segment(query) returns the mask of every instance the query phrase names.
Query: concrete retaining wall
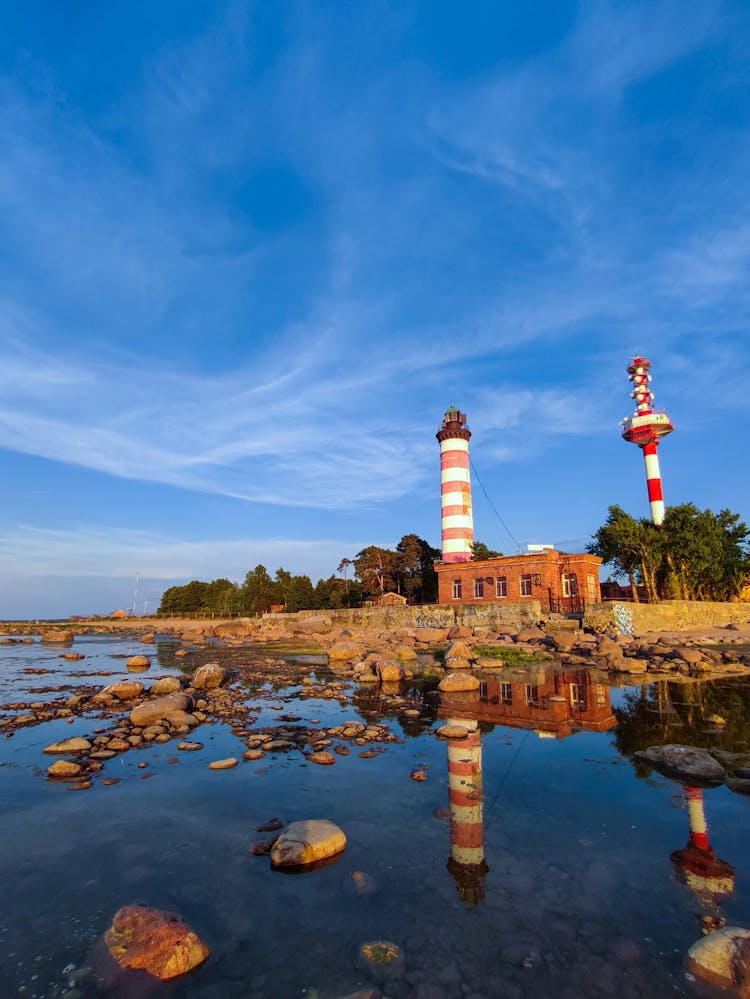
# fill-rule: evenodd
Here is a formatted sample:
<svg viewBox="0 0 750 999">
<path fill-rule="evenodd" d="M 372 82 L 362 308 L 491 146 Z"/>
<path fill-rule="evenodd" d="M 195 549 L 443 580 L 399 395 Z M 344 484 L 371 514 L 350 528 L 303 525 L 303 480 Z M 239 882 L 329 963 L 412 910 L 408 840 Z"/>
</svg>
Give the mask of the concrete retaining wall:
<svg viewBox="0 0 750 999">
<path fill-rule="evenodd" d="M 333 611 L 326 610 L 302 611 L 292 614 L 263 614 L 263 621 L 276 621 L 287 629 L 294 620 L 323 616 L 331 618 L 336 625 L 343 627 L 350 625 L 358 627 L 387 628 L 391 629 L 401 627 L 409 628 L 424 627 L 449 628 L 457 624 L 472 627 L 484 627 L 490 630 L 506 627 L 520 629 L 536 623 L 541 619 L 541 603 L 535 600 L 522 603 L 494 604 L 463 606 L 436 605 L 394 606 L 345 609 Z"/>
<path fill-rule="evenodd" d="M 590 607 L 584 615 L 583 625 L 599 632 L 608 632 L 621 630 L 616 614 L 616 608 L 624 608 L 632 621 L 632 630 L 637 634 L 652 631 L 675 631 L 694 627 L 723 625 L 734 622 L 741 623 L 750 621 L 750 605 L 746 603 L 731 603 L 700 601 L 684 601 L 676 600 L 651 604 L 611 601 L 606 601 Z"/>
</svg>

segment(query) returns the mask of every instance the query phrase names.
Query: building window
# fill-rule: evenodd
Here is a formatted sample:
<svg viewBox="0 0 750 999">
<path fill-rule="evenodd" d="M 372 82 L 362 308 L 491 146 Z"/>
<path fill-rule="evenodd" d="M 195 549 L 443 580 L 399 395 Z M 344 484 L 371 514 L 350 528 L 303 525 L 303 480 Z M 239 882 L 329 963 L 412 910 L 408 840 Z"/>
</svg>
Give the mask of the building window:
<svg viewBox="0 0 750 999">
<path fill-rule="evenodd" d="M 496 580 L 496 597 L 501 598 L 507 597 L 507 578 L 504 576 L 498 576 Z"/>
<path fill-rule="evenodd" d="M 452 580 L 452 599 L 461 599 L 462 595 L 462 581 L 461 578 Z"/>
<path fill-rule="evenodd" d="M 562 579 L 563 597 L 574 597 L 578 595 L 578 588 L 576 574 L 563 574 Z"/>
<path fill-rule="evenodd" d="M 531 574 L 522 574 L 520 578 L 520 596 L 532 596 L 532 578 Z"/>
<path fill-rule="evenodd" d="M 488 702 L 488 685 L 486 681 L 482 681 L 484 682 L 480 682 L 479 693 L 479 698 L 481 702 Z"/>
<path fill-rule="evenodd" d="M 590 601 L 596 601 L 596 576 L 589 574 L 587 577 L 587 587 L 588 597 Z"/>
<path fill-rule="evenodd" d="M 500 683 L 500 696 L 502 704 L 512 705 L 512 685 L 509 683 Z"/>
<path fill-rule="evenodd" d="M 475 578 L 473 583 L 474 597 L 479 598 L 483 597 L 484 593 L 484 580 L 480 578 Z"/>
<path fill-rule="evenodd" d="M 539 701 L 538 698 L 538 685 L 534 684 L 525 684 L 526 704 L 530 706 L 538 706 Z"/>
<path fill-rule="evenodd" d="M 571 682 L 569 686 L 570 692 L 570 702 L 572 707 L 586 710 L 587 705 L 586 690 L 584 683 Z"/>
</svg>

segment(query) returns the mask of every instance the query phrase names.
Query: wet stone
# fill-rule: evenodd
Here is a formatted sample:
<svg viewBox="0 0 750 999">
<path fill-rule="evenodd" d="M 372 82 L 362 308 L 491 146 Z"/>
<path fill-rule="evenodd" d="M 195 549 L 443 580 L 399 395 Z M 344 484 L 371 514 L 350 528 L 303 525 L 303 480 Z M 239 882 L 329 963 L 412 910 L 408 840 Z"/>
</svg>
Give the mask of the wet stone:
<svg viewBox="0 0 750 999">
<path fill-rule="evenodd" d="M 239 761 L 233 757 L 230 757 L 210 762 L 208 768 L 212 770 L 224 770 L 231 769 L 237 766 Z"/>
</svg>

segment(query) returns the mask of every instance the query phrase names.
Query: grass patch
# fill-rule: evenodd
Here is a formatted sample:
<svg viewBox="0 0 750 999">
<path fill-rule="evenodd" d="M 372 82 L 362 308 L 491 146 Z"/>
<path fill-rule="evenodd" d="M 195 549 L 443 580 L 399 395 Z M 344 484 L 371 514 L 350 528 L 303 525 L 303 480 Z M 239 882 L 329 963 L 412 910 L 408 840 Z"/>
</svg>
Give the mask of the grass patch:
<svg viewBox="0 0 750 999">
<path fill-rule="evenodd" d="M 475 646 L 474 651 L 478 656 L 483 657 L 500 660 L 507 666 L 522 666 L 532 662 L 537 661 L 540 657 L 526 650 L 503 646 Z"/>
</svg>

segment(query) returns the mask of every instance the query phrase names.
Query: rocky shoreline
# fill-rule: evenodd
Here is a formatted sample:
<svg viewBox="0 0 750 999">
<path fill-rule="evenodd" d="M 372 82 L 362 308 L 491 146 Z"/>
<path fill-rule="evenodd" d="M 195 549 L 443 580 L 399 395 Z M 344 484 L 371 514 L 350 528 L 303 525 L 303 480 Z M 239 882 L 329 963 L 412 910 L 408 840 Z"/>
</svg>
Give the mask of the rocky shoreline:
<svg viewBox="0 0 750 999">
<path fill-rule="evenodd" d="M 57 696 L 0 704 L 0 732 L 10 738 L 17 730 L 53 720 L 92 720 L 88 735 L 52 744 L 44 752 L 62 757 L 48 767 L 45 776 L 82 790 L 90 788 L 107 761 L 135 749 L 176 740 L 178 750 L 186 753 L 203 747 L 190 736 L 197 727 L 224 721 L 246 743 L 245 759 L 258 760 L 270 752 L 301 751 L 312 764 L 332 765 L 337 757 L 359 749 L 359 756 L 373 756 L 398 739 L 387 724 L 365 724 L 355 719 L 330 728 L 300 724 L 297 715 L 280 713 L 277 725 L 255 726 L 264 702 L 277 700 L 275 693 L 259 690 L 270 679 L 275 686 L 299 686 L 298 698 L 338 699 L 343 706 L 349 704 L 351 680 L 365 696 L 377 697 L 407 725 L 430 725 L 435 717 L 403 693 L 404 680 L 429 679 L 447 693 L 476 690 L 480 675 L 546 661 L 623 677 L 625 682 L 646 682 L 664 677 L 685 682 L 750 674 L 750 625 L 731 625 L 685 633 L 629 635 L 586 633 L 572 621 L 556 621 L 549 627 L 489 630 L 462 626 L 402 628 L 338 627 L 332 616 L 318 615 L 285 623 L 277 618 L 194 623 L 162 622 L 159 634 L 175 643 L 170 655 L 180 675 L 160 677 L 148 685 L 136 678 L 151 666 L 150 655 L 130 656 L 126 665 L 133 678 L 106 685 L 85 685 L 71 694 L 63 685 L 37 688 L 37 693 Z M 63 647 L 62 660 L 84 660 L 84 654 L 71 651 L 76 635 L 71 627 L 44 630 L 40 639 L 48 648 Z M 332 672 L 326 679 L 311 675 L 310 665 L 294 658 L 294 653 L 311 653 Z M 123 632 L 125 622 L 104 625 L 75 625 L 76 633 Z M 6 635 L 0 641 L 6 644 L 35 642 L 34 637 Z M 115 671 L 82 669 L 69 676 L 105 676 Z M 229 769 L 239 761 L 231 758 L 211 762 L 211 769 Z M 155 632 L 140 633 L 139 640 L 146 648 L 156 642 Z M 28 673 L 43 674 L 50 670 L 29 668 Z M 283 702 L 270 708 L 283 712 Z M 249 698 L 248 685 L 258 688 Z"/>
</svg>

